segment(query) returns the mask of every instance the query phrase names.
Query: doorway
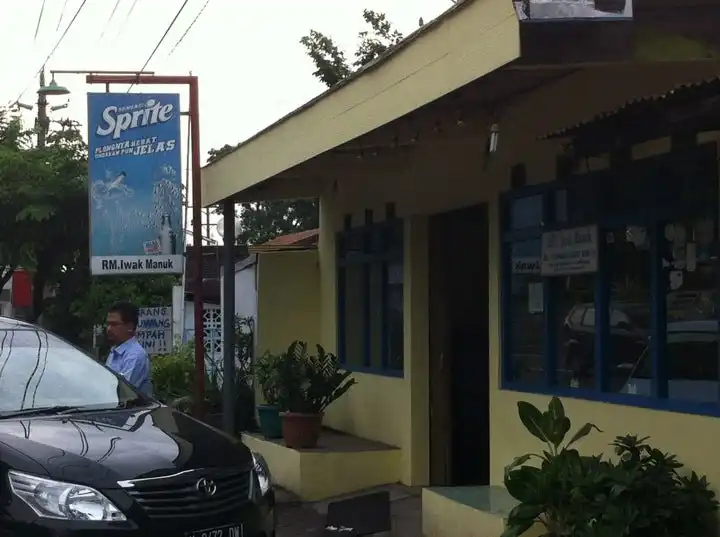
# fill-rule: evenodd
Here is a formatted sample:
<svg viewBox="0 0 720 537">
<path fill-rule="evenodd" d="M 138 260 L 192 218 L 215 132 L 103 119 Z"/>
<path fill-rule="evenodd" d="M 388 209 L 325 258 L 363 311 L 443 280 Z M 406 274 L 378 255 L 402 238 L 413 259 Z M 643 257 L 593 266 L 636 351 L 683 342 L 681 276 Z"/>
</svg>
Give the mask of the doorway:
<svg viewBox="0 0 720 537">
<path fill-rule="evenodd" d="M 428 238 L 429 252 L 429 282 L 430 474 L 431 486 L 489 485 L 489 427 L 488 236 L 487 205 L 478 205 L 432 216 L 429 220 Z"/>
</svg>

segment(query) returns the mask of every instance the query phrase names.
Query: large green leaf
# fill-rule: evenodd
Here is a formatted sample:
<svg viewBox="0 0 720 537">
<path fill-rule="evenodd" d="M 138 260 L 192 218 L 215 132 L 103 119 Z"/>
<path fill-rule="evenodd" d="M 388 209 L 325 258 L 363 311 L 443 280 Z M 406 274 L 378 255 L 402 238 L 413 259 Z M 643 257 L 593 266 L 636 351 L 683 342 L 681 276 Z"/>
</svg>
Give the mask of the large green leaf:
<svg viewBox="0 0 720 537">
<path fill-rule="evenodd" d="M 594 424 L 588 422 L 583 425 L 571 438 L 567 443 L 566 448 L 570 447 L 572 445 L 578 441 L 585 437 L 594 429 L 599 432 L 603 432 Z"/>
<path fill-rule="evenodd" d="M 527 402 L 520 401 L 517 403 L 518 409 L 518 413 L 521 421 L 525 427 L 532 435 L 546 443 L 551 444 L 551 435 L 543 427 L 543 413 L 533 405 Z"/>
<path fill-rule="evenodd" d="M 525 503 L 542 503 L 543 499 L 543 491 L 541 487 L 543 474 L 541 469 L 530 466 L 522 466 L 506 473 L 504 480 L 505 486 L 510 495 L 520 502 Z"/>
</svg>

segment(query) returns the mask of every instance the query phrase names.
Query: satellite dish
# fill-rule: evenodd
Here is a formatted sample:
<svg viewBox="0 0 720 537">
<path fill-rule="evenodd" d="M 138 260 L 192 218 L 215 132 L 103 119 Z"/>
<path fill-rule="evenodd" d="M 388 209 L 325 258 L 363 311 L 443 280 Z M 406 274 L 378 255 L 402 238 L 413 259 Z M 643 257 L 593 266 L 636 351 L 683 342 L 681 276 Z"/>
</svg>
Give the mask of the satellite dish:
<svg viewBox="0 0 720 537">
<path fill-rule="evenodd" d="M 225 237 L 224 236 L 224 217 L 221 217 L 216 224 L 216 231 L 221 238 Z M 239 221 L 240 220 L 236 220 L 235 225 L 235 235 L 236 237 L 240 234 L 241 230 L 241 225 Z"/>
</svg>

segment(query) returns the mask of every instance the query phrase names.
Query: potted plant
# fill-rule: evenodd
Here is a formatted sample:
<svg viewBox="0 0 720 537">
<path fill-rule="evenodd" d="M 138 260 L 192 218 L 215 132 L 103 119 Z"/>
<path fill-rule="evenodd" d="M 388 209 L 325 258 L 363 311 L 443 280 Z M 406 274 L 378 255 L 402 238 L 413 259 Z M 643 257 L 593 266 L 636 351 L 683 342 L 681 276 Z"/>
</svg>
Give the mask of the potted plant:
<svg viewBox="0 0 720 537">
<path fill-rule="evenodd" d="M 262 393 L 264 404 L 257 405 L 258 421 L 261 433 L 267 439 L 282 438 L 282 422 L 280 416 L 280 408 L 278 405 L 278 369 L 281 356 L 267 352 L 254 362 L 252 369 L 256 384 Z"/>
<path fill-rule="evenodd" d="M 284 440 L 287 446 L 293 448 L 312 448 L 317 445 L 325 409 L 347 392 L 356 382 L 348 371 L 343 371 L 336 356 L 332 353 L 326 352 L 322 346 L 316 345 L 316 355 L 309 354 L 307 342 L 295 341 L 281 357 L 277 368 L 278 378 L 278 401 L 280 405 Z"/>
<path fill-rule="evenodd" d="M 544 526 L 545 537 L 703 537 L 713 535 L 718 502 L 704 477 L 681 471 L 682 466 L 673 455 L 667 454 L 647 444 L 646 439 L 631 435 L 617 437 L 612 444 L 617 459 L 581 455 L 572 445 L 599 428 L 587 422 L 566 443 L 565 439 L 572 426 L 559 399 L 553 397 L 544 413 L 528 402 L 518 402 L 519 417 L 527 431 L 545 444 L 543 451 L 519 456 L 506 468 L 504 482 L 508 491 L 519 503 L 509 514 L 504 537 L 519 537 L 534 525 Z"/>
</svg>

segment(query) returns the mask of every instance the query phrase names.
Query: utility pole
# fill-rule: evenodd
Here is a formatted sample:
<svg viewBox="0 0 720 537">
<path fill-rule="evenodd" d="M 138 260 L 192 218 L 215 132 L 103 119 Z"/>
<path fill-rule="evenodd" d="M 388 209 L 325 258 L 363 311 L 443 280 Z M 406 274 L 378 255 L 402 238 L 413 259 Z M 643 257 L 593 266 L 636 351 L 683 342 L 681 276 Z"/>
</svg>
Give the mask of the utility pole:
<svg viewBox="0 0 720 537">
<path fill-rule="evenodd" d="M 44 149 L 46 144 L 46 139 L 49 128 L 49 119 L 47 113 L 48 100 L 46 94 L 43 92 L 38 92 L 36 128 L 37 132 L 37 147 L 40 149 Z M 45 77 L 45 69 L 43 68 L 40 72 L 40 88 L 46 88 Z"/>
</svg>

